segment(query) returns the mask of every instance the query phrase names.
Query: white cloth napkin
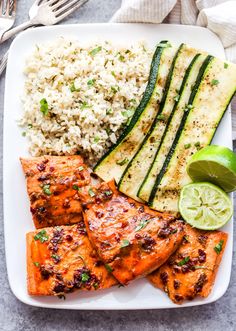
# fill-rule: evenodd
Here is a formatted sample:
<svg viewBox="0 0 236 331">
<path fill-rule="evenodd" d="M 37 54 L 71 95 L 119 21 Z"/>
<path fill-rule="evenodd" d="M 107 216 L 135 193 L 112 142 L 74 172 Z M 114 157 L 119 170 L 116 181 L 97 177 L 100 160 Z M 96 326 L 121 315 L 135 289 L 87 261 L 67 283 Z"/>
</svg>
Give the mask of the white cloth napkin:
<svg viewBox="0 0 236 331">
<path fill-rule="evenodd" d="M 225 49 L 226 55 L 228 60 L 236 63 L 236 0 L 226 1 L 228 0 L 122 0 L 121 8 L 115 13 L 111 20 L 113 22 L 133 22 L 156 23 L 166 23 L 179 24 L 196 25 L 206 27 L 218 35 Z M 236 139 L 236 97 L 234 97 L 232 104 L 233 134 L 233 139 Z"/>
</svg>

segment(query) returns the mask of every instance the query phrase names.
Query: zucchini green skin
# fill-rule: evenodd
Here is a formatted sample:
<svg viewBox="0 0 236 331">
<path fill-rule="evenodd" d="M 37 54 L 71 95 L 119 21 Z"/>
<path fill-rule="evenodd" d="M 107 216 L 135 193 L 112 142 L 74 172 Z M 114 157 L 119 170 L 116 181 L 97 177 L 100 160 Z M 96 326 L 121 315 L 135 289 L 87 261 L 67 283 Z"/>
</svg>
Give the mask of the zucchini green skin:
<svg viewBox="0 0 236 331">
<path fill-rule="evenodd" d="M 174 213 L 178 212 L 178 201 L 181 188 L 192 181 L 186 171 L 186 165 L 191 157 L 197 150 L 210 144 L 218 126 L 236 90 L 236 64 L 230 64 L 226 68 L 223 61 L 213 58 L 207 67 L 192 103 L 194 107 L 190 111 L 173 153 L 165 172 L 158 187 L 151 206 L 154 210 L 167 211 Z M 190 145 L 186 149 L 185 145 Z M 198 144 L 196 147 L 196 141 Z"/>
<path fill-rule="evenodd" d="M 150 197 L 148 203 L 151 206 L 153 206 L 153 202 L 155 198 L 158 187 L 167 169 L 169 163 L 176 148 L 176 146 L 182 133 L 189 114 L 191 109 L 188 109 L 184 114 L 179 127 L 176 133 L 175 138 L 172 145 L 170 150 L 167 156 L 160 172 L 157 176 L 155 183 L 151 192 Z M 209 55 L 205 60 L 202 66 L 201 67 L 197 78 L 191 94 L 189 100 L 188 105 L 192 105 L 194 99 L 196 95 L 207 68 L 213 59 L 213 56 Z"/>
<path fill-rule="evenodd" d="M 142 118 L 142 114 L 145 113 L 145 109 L 150 105 L 156 87 L 161 58 L 162 54 L 166 48 L 157 46 L 152 60 L 149 78 L 146 89 L 140 103 L 135 112 L 128 126 L 124 130 L 118 140 L 116 144 L 111 147 L 108 151 L 98 162 L 94 168 L 94 172 L 105 181 L 108 181 L 114 178 L 117 182 L 119 180 L 127 164 L 118 165 L 116 158 L 120 153 L 123 158 L 129 160 L 136 151 L 138 147 L 137 144 L 131 146 L 129 139 L 133 131 L 137 125 L 141 120 L 142 127 L 144 128 L 142 133 L 140 134 L 144 137 L 151 125 L 153 118 Z M 169 41 L 162 41 L 161 44 L 167 44 Z M 140 143 L 143 141 L 141 139 Z M 124 152 L 122 155 L 122 150 Z M 122 156 L 125 154 L 125 157 Z"/>
<path fill-rule="evenodd" d="M 172 112 L 169 118 L 166 126 L 165 131 L 160 142 L 159 148 L 156 151 L 155 156 L 151 165 L 139 189 L 138 193 L 138 197 L 148 202 L 152 189 L 155 183 L 155 179 L 157 176 L 164 162 L 163 154 L 166 158 L 171 147 L 170 145 L 174 138 L 175 132 L 178 128 L 178 126 L 184 113 L 182 109 L 183 102 L 186 98 L 186 90 L 191 89 L 186 86 L 192 82 L 195 78 L 192 72 L 193 70 L 197 70 L 203 62 L 204 58 L 199 53 L 195 55 L 187 69 L 180 88 L 179 93 L 179 100 L 175 104 Z M 178 122 L 174 123 L 175 125 L 173 126 L 172 120 L 175 120 L 176 116 Z M 168 140 L 170 135 L 174 136 L 173 137 L 168 144 Z M 173 127 L 172 132 L 170 132 L 172 125 Z M 188 91 L 187 94 L 191 92 Z"/>
<path fill-rule="evenodd" d="M 155 150 L 158 146 L 159 141 L 161 141 L 157 139 L 158 131 L 155 135 L 155 131 L 161 126 L 164 127 L 165 125 L 164 121 L 160 121 L 158 117 L 161 115 L 166 103 L 167 98 L 172 81 L 173 74 L 175 67 L 177 59 L 181 56 L 183 49 L 185 45 L 181 44 L 176 53 L 171 64 L 169 72 L 165 83 L 164 92 L 160 104 L 159 109 L 153 122 L 150 129 L 147 134 L 144 138 L 139 148 L 133 157 L 128 164 L 123 173 L 119 181 L 118 186 L 119 190 L 134 199 L 139 200 L 137 196 L 138 190 L 149 167 L 155 154 Z M 150 140 L 151 137 L 156 140 L 152 143 Z M 142 162 L 146 162 L 141 166 L 140 166 Z"/>
</svg>

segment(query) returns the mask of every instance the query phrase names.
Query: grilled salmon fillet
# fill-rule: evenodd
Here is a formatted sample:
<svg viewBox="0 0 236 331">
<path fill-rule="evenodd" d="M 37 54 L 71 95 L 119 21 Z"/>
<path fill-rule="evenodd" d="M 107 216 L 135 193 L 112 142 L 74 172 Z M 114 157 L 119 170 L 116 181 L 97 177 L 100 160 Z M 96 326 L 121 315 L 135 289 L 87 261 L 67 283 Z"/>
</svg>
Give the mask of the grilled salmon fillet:
<svg viewBox="0 0 236 331">
<path fill-rule="evenodd" d="M 27 189 L 30 200 L 31 207 L 30 208 L 33 218 L 34 223 L 36 228 L 41 228 L 49 226 L 72 224 L 81 221 L 82 217 L 82 208 L 79 193 L 82 188 L 87 187 L 88 190 L 91 181 L 89 172 L 80 155 L 75 156 L 48 156 L 28 158 L 22 158 L 20 159 L 27 182 Z"/>
<path fill-rule="evenodd" d="M 91 291 L 95 290 L 108 288 L 118 283 L 115 279 L 99 259 L 97 253 L 90 244 L 83 221 L 75 225 L 45 228 L 27 234 L 27 276 L 28 293 L 31 295 L 62 295 L 71 292 L 76 289 L 87 290 Z"/>
<path fill-rule="evenodd" d="M 179 304 L 183 302 L 183 300 L 191 300 L 197 296 L 206 297 L 208 296 L 212 289 L 218 268 L 221 261 L 227 240 L 227 234 L 220 231 L 215 231 L 209 232 L 197 230 L 186 224 L 185 227 L 185 236 L 181 245 L 165 264 L 148 276 L 148 279 L 157 287 L 165 291 L 173 302 Z"/>
<path fill-rule="evenodd" d="M 164 263 L 177 248 L 181 242 L 184 234 L 183 229 L 183 223 L 177 220 L 172 216 L 168 214 L 159 213 L 150 209 L 146 206 L 131 199 L 120 193 L 116 188 L 114 181 L 107 183 L 102 183 L 98 188 L 94 189 L 93 203 L 88 204 L 84 212 L 84 219 L 90 240 L 96 249 L 100 257 L 116 278 L 124 285 L 130 281 L 146 275 L 154 270 Z"/>
</svg>

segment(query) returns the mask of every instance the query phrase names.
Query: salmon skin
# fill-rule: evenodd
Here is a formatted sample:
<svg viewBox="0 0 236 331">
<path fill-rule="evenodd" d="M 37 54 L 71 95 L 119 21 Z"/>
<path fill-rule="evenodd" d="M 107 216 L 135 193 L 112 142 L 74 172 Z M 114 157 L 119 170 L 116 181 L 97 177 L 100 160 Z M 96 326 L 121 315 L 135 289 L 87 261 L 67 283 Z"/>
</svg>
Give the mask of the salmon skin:
<svg viewBox="0 0 236 331">
<path fill-rule="evenodd" d="M 85 188 L 85 186 L 88 191 L 91 180 L 89 172 L 81 157 L 78 155 L 73 156 L 48 156 L 28 158 L 22 158 L 20 159 L 27 182 L 27 189 L 30 201 L 30 208 L 36 229 L 50 226 L 72 224 L 82 220 L 82 209 L 81 200 L 79 196 L 81 190 Z"/>
<path fill-rule="evenodd" d="M 227 234 L 220 231 L 201 231 L 193 228 L 186 224 L 185 227 L 185 234 L 183 242 L 176 252 L 172 255 L 168 261 L 156 271 L 149 275 L 148 278 L 153 285 L 165 291 L 173 302 L 179 304 L 186 300 L 193 300 L 196 296 L 207 297 L 212 289 L 218 268 L 221 261 L 227 240 Z"/>
<path fill-rule="evenodd" d="M 116 188 L 114 181 L 107 183 L 102 183 L 98 188 L 94 189 L 94 193 L 93 202 L 87 204 L 84 214 L 84 219 L 90 240 L 96 249 L 101 259 L 112 272 L 122 285 L 126 285 L 132 280 L 146 275 L 154 270 L 164 263 L 177 248 L 181 242 L 184 234 L 182 221 L 176 220 L 173 216 L 163 213 L 159 213 L 150 209 L 146 206 L 120 193 Z"/>
<path fill-rule="evenodd" d="M 99 258 L 96 252 L 91 245 L 87 236 L 85 227 L 83 221 L 75 225 L 45 228 L 27 234 L 27 276 L 28 293 L 31 295 L 56 295 L 61 296 L 77 289 L 90 291 L 108 288 L 118 283 L 110 272 L 109 273 Z"/>
</svg>

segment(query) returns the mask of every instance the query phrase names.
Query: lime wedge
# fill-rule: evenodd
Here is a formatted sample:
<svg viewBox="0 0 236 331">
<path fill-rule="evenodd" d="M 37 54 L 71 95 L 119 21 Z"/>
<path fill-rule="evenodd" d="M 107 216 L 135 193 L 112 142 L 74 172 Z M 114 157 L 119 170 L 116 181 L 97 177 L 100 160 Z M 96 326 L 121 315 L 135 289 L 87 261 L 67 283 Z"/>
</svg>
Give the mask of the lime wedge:
<svg viewBox="0 0 236 331">
<path fill-rule="evenodd" d="M 229 192 L 236 190 L 236 155 L 233 151 L 226 147 L 214 145 L 210 145 L 200 150 L 193 155 L 189 162 L 187 166 L 187 171 L 189 175 L 194 182 L 198 182 L 205 181 L 213 183 L 221 187 L 224 191 Z"/>
<path fill-rule="evenodd" d="M 206 230 L 213 230 L 218 229 L 224 225 L 229 221 L 232 216 L 233 212 L 233 208 L 231 200 L 228 196 L 223 190 L 216 186 L 210 183 L 204 182 L 198 183 L 192 183 L 187 185 L 183 187 L 180 194 L 179 203 L 179 210 L 184 220 L 191 225 L 196 228 Z"/>
</svg>

